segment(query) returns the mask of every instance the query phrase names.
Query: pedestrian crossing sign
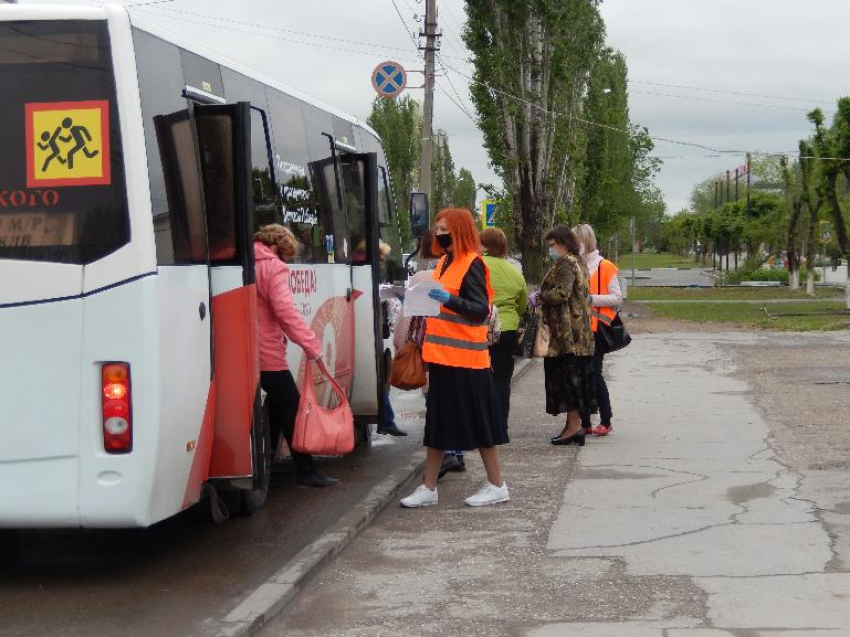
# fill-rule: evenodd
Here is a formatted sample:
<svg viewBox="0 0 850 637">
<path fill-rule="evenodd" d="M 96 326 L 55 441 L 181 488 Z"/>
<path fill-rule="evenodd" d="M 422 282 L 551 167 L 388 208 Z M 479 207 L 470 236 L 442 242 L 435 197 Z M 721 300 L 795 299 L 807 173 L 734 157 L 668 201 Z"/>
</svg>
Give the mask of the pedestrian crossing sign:
<svg viewBox="0 0 850 637">
<path fill-rule="evenodd" d="M 40 103 L 30 103 L 25 105 L 26 123 L 27 173 L 28 188 L 99 185 L 111 184 L 109 136 L 109 102 L 99 101 Z"/>
<path fill-rule="evenodd" d="M 496 227 L 496 218 L 497 202 L 494 200 L 484 200 L 481 205 L 481 210 L 482 228 L 484 229 Z"/>
</svg>

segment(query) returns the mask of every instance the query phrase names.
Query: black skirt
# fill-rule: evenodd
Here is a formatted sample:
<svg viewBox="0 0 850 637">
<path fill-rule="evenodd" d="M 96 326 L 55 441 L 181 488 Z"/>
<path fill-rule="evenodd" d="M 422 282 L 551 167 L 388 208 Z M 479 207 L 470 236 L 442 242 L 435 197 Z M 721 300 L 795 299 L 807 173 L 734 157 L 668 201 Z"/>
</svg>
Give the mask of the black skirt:
<svg viewBox="0 0 850 637">
<path fill-rule="evenodd" d="M 426 419 L 424 437 L 424 446 L 445 450 L 471 450 L 481 448 L 489 448 L 509 442 L 506 425 L 501 415 L 500 405 L 490 369 L 469 369 L 429 364 L 429 386 L 426 402 Z"/>
<path fill-rule="evenodd" d="M 560 356 L 544 358 L 544 364 L 546 399 L 546 410 L 548 414 L 557 415 L 577 410 L 585 421 L 591 413 L 596 413 L 598 409 L 595 388 L 592 375 L 593 371 L 592 357 L 582 357 L 570 354 Z"/>
</svg>

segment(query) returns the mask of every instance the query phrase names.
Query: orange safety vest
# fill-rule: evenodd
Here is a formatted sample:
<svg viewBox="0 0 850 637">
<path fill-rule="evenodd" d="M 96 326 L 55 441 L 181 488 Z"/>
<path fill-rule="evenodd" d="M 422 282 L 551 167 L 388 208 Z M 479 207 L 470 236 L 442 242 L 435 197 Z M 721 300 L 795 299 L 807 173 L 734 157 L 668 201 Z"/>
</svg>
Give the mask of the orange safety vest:
<svg viewBox="0 0 850 637">
<path fill-rule="evenodd" d="M 602 259 L 599 266 L 590 279 L 589 292 L 592 295 L 604 295 L 609 293 L 609 285 L 612 279 L 616 276 L 618 269 L 614 263 L 606 259 Z M 616 309 L 608 307 L 591 307 L 591 325 L 593 333 L 598 330 L 598 322 L 600 320 L 609 325 L 616 315 Z M 605 270 L 600 283 L 600 272 L 603 268 L 603 265 Z"/>
<path fill-rule="evenodd" d="M 424 362 L 454 367 L 473 369 L 486 369 L 490 367 L 490 359 L 487 341 L 487 320 L 479 322 L 471 321 L 442 305 L 438 316 L 426 318 L 426 333 L 422 349 L 422 357 Z M 458 257 L 456 256 L 441 277 L 442 267 L 447 256 L 441 258 L 432 274 L 433 279 L 440 282 L 445 290 L 453 296 L 458 296 L 464 278 L 473 262 L 480 257 L 475 252 Z M 493 302 L 494 292 L 490 282 L 490 273 L 485 263 L 485 274 L 489 304 Z"/>
</svg>

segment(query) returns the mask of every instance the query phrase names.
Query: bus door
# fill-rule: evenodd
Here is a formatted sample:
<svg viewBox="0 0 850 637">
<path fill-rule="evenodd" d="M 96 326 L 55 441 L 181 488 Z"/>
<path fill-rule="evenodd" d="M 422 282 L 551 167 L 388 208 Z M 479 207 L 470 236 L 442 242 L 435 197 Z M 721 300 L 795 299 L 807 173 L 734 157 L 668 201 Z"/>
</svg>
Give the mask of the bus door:
<svg viewBox="0 0 850 637">
<path fill-rule="evenodd" d="M 351 237 L 359 237 L 358 243 L 365 241 L 365 257 L 361 262 L 361 267 L 354 266 L 353 281 L 355 289 L 360 295 L 355 324 L 355 375 L 351 393 L 351 401 L 354 413 L 369 422 L 382 422 L 384 415 L 384 394 L 388 389 L 386 385 L 387 373 L 384 351 L 384 338 L 390 337 L 386 313 L 382 311 L 379 293 L 383 258 L 381 254 L 378 200 L 378 174 L 377 155 L 373 153 L 344 153 L 339 156 L 340 178 Z"/>
<path fill-rule="evenodd" d="M 209 240 L 213 375 L 216 395 L 212 444 L 209 471 L 209 478 L 244 478 L 264 475 L 266 467 L 253 467 L 265 461 L 265 441 L 258 407 L 260 398 L 257 329 L 257 318 L 253 244 L 253 205 L 251 187 L 251 136 L 252 116 L 259 118 L 247 102 L 224 105 L 195 105 L 192 111 L 197 139 Z M 259 447 L 260 454 L 252 454 L 252 442 Z M 260 431 L 252 431 L 255 421 Z"/>
<path fill-rule="evenodd" d="M 180 342 L 179 357 L 169 357 L 162 373 L 171 380 L 172 401 L 185 406 L 171 417 L 179 428 L 199 428 L 185 502 L 186 506 L 199 498 L 202 483 L 212 476 L 252 477 L 252 433 L 259 378 L 256 337 L 256 309 L 251 228 L 250 175 L 250 106 L 242 103 L 234 105 L 205 105 L 190 103 L 186 110 L 155 118 L 157 136 L 166 169 L 166 189 L 171 210 L 185 212 L 173 215 L 172 224 L 189 224 L 188 228 L 173 233 L 178 263 L 204 265 L 203 298 L 200 303 L 192 297 L 202 330 L 188 335 L 185 329 L 175 329 L 171 337 Z M 193 240 L 186 247 L 176 244 L 176 238 L 187 236 Z M 205 401 L 201 418 L 195 417 L 201 399 Z M 190 354 L 183 341 L 189 337 L 194 344 Z M 192 289 L 199 293 L 201 282 L 195 281 Z M 174 298 L 171 305 L 182 303 L 183 298 Z"/>
</svg>

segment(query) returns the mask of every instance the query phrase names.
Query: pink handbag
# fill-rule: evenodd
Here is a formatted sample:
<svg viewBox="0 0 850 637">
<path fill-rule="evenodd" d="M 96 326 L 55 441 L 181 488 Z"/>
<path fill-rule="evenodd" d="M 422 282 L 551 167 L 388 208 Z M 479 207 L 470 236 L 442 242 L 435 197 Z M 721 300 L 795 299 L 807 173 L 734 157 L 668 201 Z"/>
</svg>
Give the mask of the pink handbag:
<svg viewBox="0 0 850 637">
<path fill-rule="evenodd" d="M 304 387 L 296 417 L 292 442 L 292 450 L 311 455 L 342 455 L 350 453 L 355 446 L 353 419 L 353 415 L 345 393 L 328 371 L 321 360 L 317 361 L 319 368 L 328 380 L 339 399 L 338 405 L 330 409 L 319 404 L 316 398 L 312 365 L 313 361 L 306 362 Z"/>
</svg>

